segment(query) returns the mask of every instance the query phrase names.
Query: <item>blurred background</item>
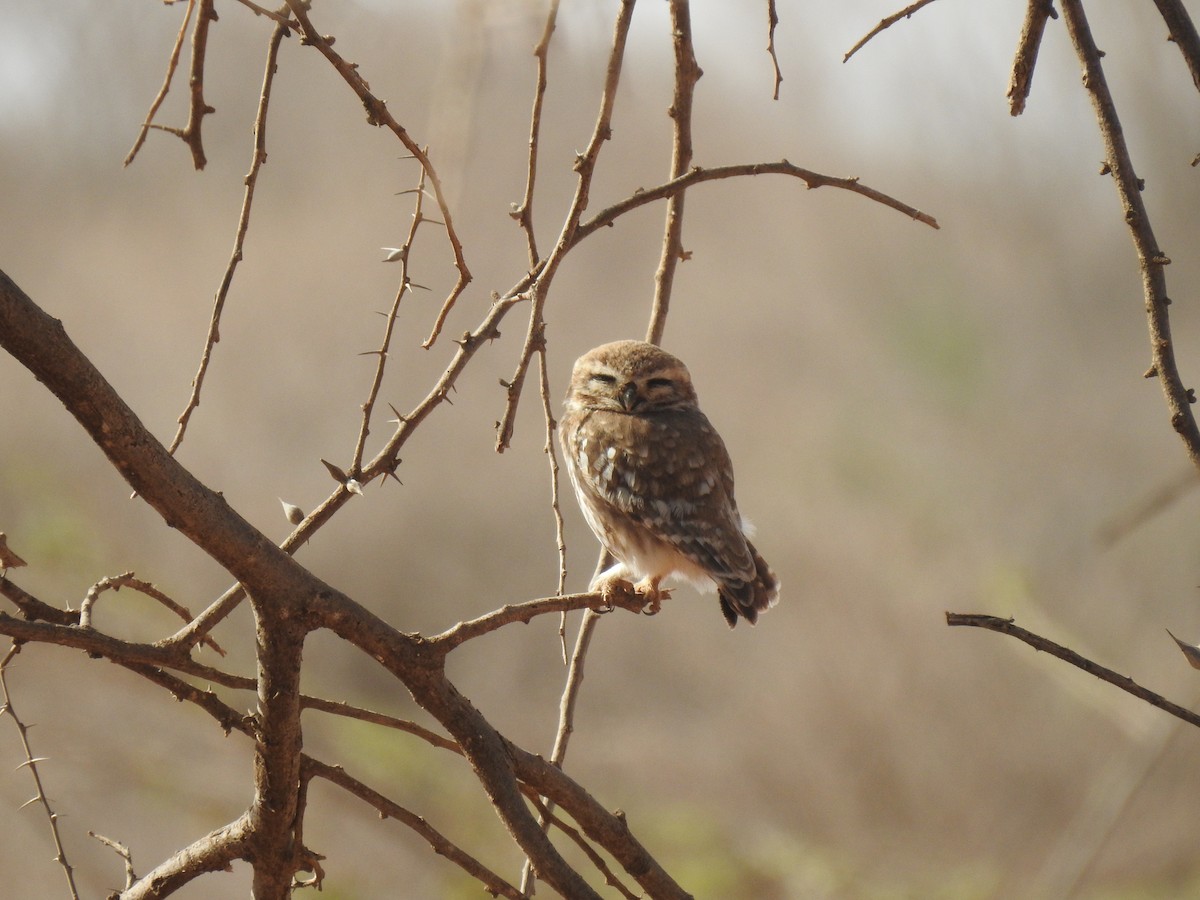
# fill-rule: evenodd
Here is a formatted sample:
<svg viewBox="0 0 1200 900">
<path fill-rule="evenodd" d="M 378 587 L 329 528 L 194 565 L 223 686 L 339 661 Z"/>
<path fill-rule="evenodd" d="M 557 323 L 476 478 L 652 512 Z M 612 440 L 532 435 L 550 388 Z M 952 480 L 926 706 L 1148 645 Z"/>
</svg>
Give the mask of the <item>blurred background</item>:
<svg viewBox="0 0 1200 900">
<path fill-rule="evenodd" d="M 696 3 L 696 165 L 780 160 L 865 182 L 936 216 L 938 232 L 860 197 L 775 176 L 702 185 L 688 193 L 685 247 L 664 344 L 685 360 L 737 466 L 739 500 L 784 586 L 783 601 L 754 628 L 726 629 L 713 598 L 682 587 L 656 619 L 617 613 L 599 623 L 566 766 L 698 897 L 815 898 L 1172 897 L 1200 895 L 1198 733 L 1126 695 L 1005 636 L 946 627 L 945 610 L 1006 615 L 1188 706 L 1200 700 L 1200 684 L 1164 631 L 1200 641 L 1198 493 L 1153 379 L 1137 263 L 1062 20 L 1049 22 L 1027 113 L 1010 119 L 1005 93 L 1025 3 L 935 4 L 893 27 L 843 65 L 841 56 L 897 3 L 778 0 L 782 96 L 773 102 L 765 3 Z M 155 131 L 131 167 L 120 165 L 159 86 L 184 6 L 0 0 L 0 266 L 71 335 L 164 443 L 186 403 L 216 290 L 233 246 L 270 23 L 235 3 L 219 3 L 206 66 L 205 172 L 176 138 Z M 289 533 L 278 498 L 312 509 L 333 486 L 318 458 L 349 463 L 384 321 L 400 272 L 378 249 L 404 240 L 418 171 L 391 134 L 367 126 L 360 104 L 318 53 L 292 37 L 282 46 L 252 222 L 203 396 L 178 458 L 271 537 Z M 432 289 L 406 297 L 381 398 L 404 411 L 423 398 L 466 330 L 525 272 L 525 239 L 507 213 L 523 194 L 534 57 L 546 4 L 527 0 L 385 3 L 316 4 L 312 17 L 431 156 L 443 178 L 474 279 L 433 349 L 419 348 L 456 273 L 440 229 L 424 225 L 413 252 L 412 279 Z M 508 603 L 553 594 L 558 570 L 540 399 L 527 388 L 510 451 L 496 455 L 493 434 L 526 325 L 519 307 L 402 454 L 401 485 L 372 485 L 299 553 L 303 563 L 404 630 L 430 633 Z M 28 646 L 9 669 L 8 684 L 33 741 L 83 895 L 121 887 L 122 865 L 87 830 L 127 843 L 139 873 L 242 811 L 252 796 L 249 745 L 120 668 L 57 648 Z M 8 357 L 0 358 L 0 527 L 29 566 L 9 575 L 46 602 L 75 605 L 98 579 L 131 570 L 197 611 L 228 587 L 228 576 L 136 499 L 57 401 Z M 1151 6 L 1088 5 L 1168 268 L 1174 330 L 1184 379 L 1197 379 L 1200 194 L 1200 98 Z M 308 714 L 306 748 L 373 784 L 514 881 L 522 861 L 460 760 L 392 731 Z M 642 208 L 576 249 L 559 272 L 547 309 L 550 374 L 556 405 L 575 357 L 600 342 L 645 334 L 661 237 L 662 205 Z M 479 896 L 479 889 L 404 828 L 319 782 L 313 788 L 304 841 L 326 858 L 328 898 Z M 563 4 L 551 49 L 535 219 L 543 253 L 551 247 L 576 183 L 570 165 L 594 126 L 615 6 L 594 0 Z M 669 168 L 672 55 L 666 3 L 638 5 L 609 142 L 601 156 L 591 210 L 663 181 Z M 477 640 L 453 654 L 450 676 L 509 738 L 548 755 L 564 676 L 554 618 Z M 0 868 L 9 897 L 66 896 L 42 813 L 21 805 L 33 792 L 13 724 L 0 721 Z M 319 632 L 306 645 L 305 691 L 426 722 L 402 688 L 366 659 Z M 135 639 L 157 639 L 177 624 L 149 600 L 126 591 L 102 599 L 96 625 Z M 571 590 L 585 588 L 598 550 L 562 480 Z M 252 673 L 253 634 L 244 608 L 218 631 L 231 670 Z M 243 864 L 180 892 L 187 897 L 246 897 L 250 870 Z M 1183 485 L 1173 503 L 1112 541 L 1107 531 L 1167 485 Z M 187 50 L 159 123 L 185 122 Z M 369 453 L 387 438 L 389 412 L 375 422 Z"/>
</svg>

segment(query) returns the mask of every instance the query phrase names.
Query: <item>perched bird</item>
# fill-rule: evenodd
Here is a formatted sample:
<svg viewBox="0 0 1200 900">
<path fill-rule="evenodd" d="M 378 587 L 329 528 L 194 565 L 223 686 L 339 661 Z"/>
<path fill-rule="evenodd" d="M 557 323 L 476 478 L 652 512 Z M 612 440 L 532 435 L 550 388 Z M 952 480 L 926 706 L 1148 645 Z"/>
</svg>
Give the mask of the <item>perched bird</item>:
<svg viewBox="0 0 1200 900">
<path fill-rule="evenodd" d="M 754 624 L 759 614 L 777 602 L 779 581 L 750 541 L 735 501 L 733 467 L 722 439 L 699 407 L 688 369 L 680 360 L 653 344 L 628 340 L 604 344 L 584 354 L 575 364 L 559 430 L 566 466 L 578 501 L 590 528 L 618 562 L 595 579 L 591 589 L 611 589 L 614 583 L 636 581 L 634 588 L 648 599 L 654 612 L 663 596 L 659 583 L 674 572 L 703 588 L 717 587 L 722 613 L 731 628 L 742 617 Z"/>
</svg>

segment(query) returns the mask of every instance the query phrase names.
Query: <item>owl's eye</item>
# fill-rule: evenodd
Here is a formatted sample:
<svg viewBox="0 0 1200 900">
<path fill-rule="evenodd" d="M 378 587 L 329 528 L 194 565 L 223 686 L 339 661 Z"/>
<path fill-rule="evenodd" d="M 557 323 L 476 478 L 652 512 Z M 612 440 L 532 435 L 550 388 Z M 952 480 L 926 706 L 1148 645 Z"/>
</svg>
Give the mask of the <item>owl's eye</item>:
<svg viewBox="0 0 1200 900">
<path fill-rule="evenodd" d="M 650 389 L 657 389 L 670 388 L 674 386 L 673 380 L 669 378 L 659 377 L 648 379 L 647 385 Z"/>
<path fill-rule="evenodd" d="M 590 378 L 591 381 L 611 386 L 616 384 L 616 377 L 610 374 L 600 373 L 593 373 Z"/>
</svg>

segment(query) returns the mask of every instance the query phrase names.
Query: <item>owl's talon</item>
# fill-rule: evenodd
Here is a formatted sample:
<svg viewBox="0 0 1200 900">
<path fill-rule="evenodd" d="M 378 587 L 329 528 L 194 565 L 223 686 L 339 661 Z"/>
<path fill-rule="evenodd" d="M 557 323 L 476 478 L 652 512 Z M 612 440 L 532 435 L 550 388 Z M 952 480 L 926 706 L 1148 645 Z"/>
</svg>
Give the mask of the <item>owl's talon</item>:
<svg viewBox="0 0 1200 900">
<path fill-rule="evenodd" d="M 670 598 L 672 590 L 649 584 L 639 584 L 634 589 L 639 597 L 643 599 L 645 605 L 642 610 L 643 614 L 649 616 L 657 615 L 661 611 L 662 601 Z"/>
<path fill-rule="evenodd" d="M 602 605 L 595 608 L 597 612 L 603 614 L 611 612 L 619 606 L 628 607 L 636 594 L 634 586 L 627 580 L 617 577 L 608 577 L 593 588 L 601 593 Z"/>
</svg>

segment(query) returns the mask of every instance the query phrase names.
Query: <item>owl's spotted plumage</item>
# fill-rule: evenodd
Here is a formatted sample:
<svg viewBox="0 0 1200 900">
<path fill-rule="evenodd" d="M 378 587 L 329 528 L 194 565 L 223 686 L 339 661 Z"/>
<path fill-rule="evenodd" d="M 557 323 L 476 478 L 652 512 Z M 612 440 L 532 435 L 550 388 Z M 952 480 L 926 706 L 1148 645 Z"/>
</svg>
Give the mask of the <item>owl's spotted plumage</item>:
<svg viewBox="0 0 1200 900">
<path fill-rule="evenodd" d="M 661 580 L 675 573 L 702 587 L 716 584 L 722 613 L 732 628 L 740 616 L 753 624 L 761 612 L 777 602 L 778 580 L 746 536 L 734 496 L 732 465 L 722 439 L 699 408 L 689 372 L 681 361 L 654 345 L 638 341 L 619 341 L 595 348 L 576 361 L 559 431 L 566 465 L 580 505 L 589 526 L 618 563 L 598 577 L 597 583 L 611 579 L 636 580 L 638 589 L 657 598 Z"/>
</svg>

